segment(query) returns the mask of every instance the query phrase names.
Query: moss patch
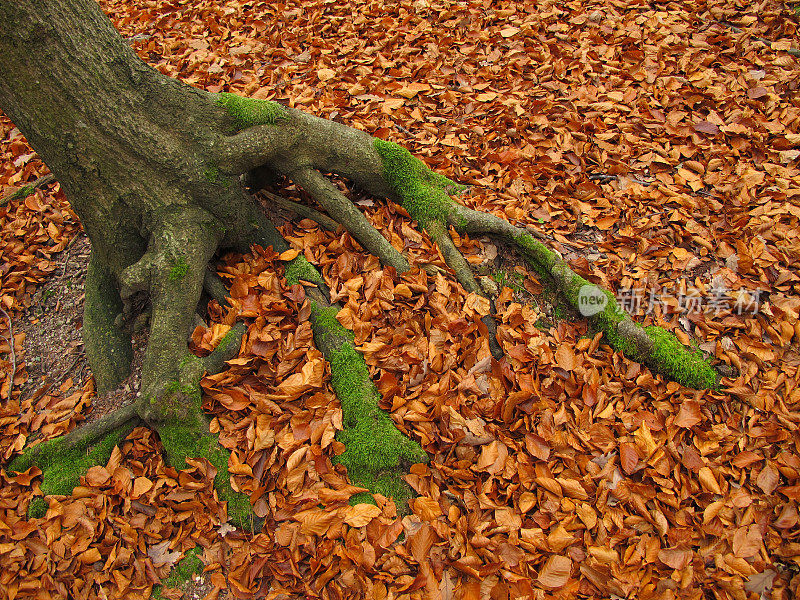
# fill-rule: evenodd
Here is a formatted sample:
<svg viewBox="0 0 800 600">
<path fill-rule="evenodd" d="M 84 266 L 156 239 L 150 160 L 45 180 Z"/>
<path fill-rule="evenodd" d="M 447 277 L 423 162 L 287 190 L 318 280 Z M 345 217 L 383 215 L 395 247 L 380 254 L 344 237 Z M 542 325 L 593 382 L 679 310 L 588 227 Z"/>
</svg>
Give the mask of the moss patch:
<svg viewBox="0 0 800 600">
<path fill-rule="evenodd" d="M 179 280 L 185 277 L 189 270 L 189 266 L 184 256 L 179 256 L 176 262 L 172 268 L 169 275 L 169 279 L 173 281 Z"/>
<path fill-rule="evenodd" d="M 514 241 L 518 246 L 523 255 L 528 259 L 528 264 L 535 270 L 538 275 L 544 279 L 548 279 L 552 278 L 551 270 L 553 266 L 559 259 L 557 255 L 543 244 L 539 242 L 530 234 L 524 233 L 514 237 Z"/>
<path fill-rule="evenodd" d="M 301 280 L 311 282 L 317 285 L 322 285 L 324 282 L 318 270 L 301 254 L 287 263 L 285 267 L 285 277 L 290 286 L 299 284 Z"/>
<path fill-rule="evenodd" d="M 211 167 L 205 170 L 203 173 L 204 178 L 210 182 L 215 183 L 219 181 L 221 176 L 219 169 Z"/>
<path fill-rule="evenodd" d="M 198 546 L 186 552 L 182 559 L 174 566 L 168 578 L 162 582 L 162 585 L 154 586 L 152 598 L 160 599 L 164 597 L 161 594 L 163 587 L 174 588 L 180 588 L 188 582 L 193 576 L 201 574 L 205 566 L 200 557 L 203 551 L 201 547 Z"/>
<path fill-rule="evenodd" d="M 683 346 L 674 334 L 656 326 L 649 326 L 644 329 L 647 334 L 654 343 L 653 354 L 654 365 L 666 376 L 682 385 L 696 389 L 719 389 L 719 375 L 703 356 L 700 350 L 692 351 Z"/>
<path fill-rule="evenodd" d="M 395 500 L 401 510 L 403 504 L 414 495 L 402 477 L 406 466 L 418 462 L 428 462 L 428 456 L 419 444 L 402 434 L 386 412 L 379 408 L 380 395 L 370 376 L 366 363 L 353 344 L 354 334 L 340 324 L 336 318 L 337 311 L 336 307 L 322 307 L 312 302 L 312 319 L 316 343 L 323 351 L 331 366 L 332 385 L 342 405 L 344 429 L 336 437 L 345 445 L 346 451 L 335 459 L 347 468 L 350 480 L 356 484 Z M 352 502 L 364 501 L 363 495 L 355 495 Z"/>
<path fill-rule="evenodd" d="M 604 310 L 589 318 L 590 324 L 595 331 L 602 331 L 605 338 L 613 348 L 633 360 L 639 360 L 638 351 L 636 344 L 619 334 L 618 324 L 626 318 L 624 311 L 618 305 L 615 298 L 611 292 L 604 290 L 604 292 L 609 298 Z"/>
<path fill-rule="evenodd" d="M 276 102 L 258 99 L 246 98 L 230 93 L 218 93 L 216 102 L 227 110 L 234 119 L 238 128 L 243 129 L 259 125 L 275 125 L 288 119 L 288 112 L 284 107 Z"/>
<path fill-rule="evenodd" d="M 200 433 L 196 427 L 185 425 L 178 423 L 159 426 L 158 432 L 161 439 L 167 461 L 172 466 L 178 470 L 187 468 L 186 457 L 206 458 L 218 471 L 214 481 L 214 486 L 222 499 L 228 502 L 228 517 L 236 524 L 242 527 L 250 525 L 254 515 L 248 498 L 245 494 L 234 491 L 231 485 L 228 467 L 230 452 L 218 444 L 218 440 L 210 434 Z"/>
<path fill-rule="evenodd" d="M 497 271 L 492 275 L 493 279 L 497 282 L 500 287 L 507 287 L 517 294 L 527 293 L 524 287 L 524 276 L 519 272 L 512 270 L 508 271 L 503 269 Z"/>
<path fill-rule="evenodd" d="M 416 221 L 424 227 L 434 222 L 445 224 L 454 202 L 448 195 L 464 189 L 464 187 L 441 175 L 433 172 L 419 159 L 415 157 L 406 149 L 392 142 L 373 138 L 374 147 L 382 159 L 385 178 L 403 206 Z"/>
<path fill-rule="evenodd" d="M 106 464 L 114 448 L 127 436 L 128 430 L 117 430 L 93 444 L 84 443 L 68 448 L 62 438 L 56 438 L 28 450 L 14 459 L 8 466 L 9 471 L 22 472 L 35 465 L 42 469 L 43 478 L 40 488 L 44 495 L 69 495 L 80 482 L 80 478 L 92 466 Z M 41 501 L 32 501 L 28 509 L 30 517 L 43 517 L 48 506 Z"/>
</svg>

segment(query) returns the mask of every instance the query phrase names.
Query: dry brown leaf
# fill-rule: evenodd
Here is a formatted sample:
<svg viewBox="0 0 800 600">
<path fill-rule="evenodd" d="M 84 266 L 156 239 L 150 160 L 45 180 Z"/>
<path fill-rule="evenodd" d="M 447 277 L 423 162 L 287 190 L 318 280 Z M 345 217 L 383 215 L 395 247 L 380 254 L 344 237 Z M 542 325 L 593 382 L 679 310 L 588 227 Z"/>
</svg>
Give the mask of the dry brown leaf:
<svg viewBox="0 0 800 600">
<path fill-rule="evenodd" d="M 557 589 L 564 586 L 570 578 L 572 566 L 572 561 L 567 556 L 551 555 L 547 560 L 539 573 L 537 580 L 542 586 L 551 589 Z"/>
</svg>

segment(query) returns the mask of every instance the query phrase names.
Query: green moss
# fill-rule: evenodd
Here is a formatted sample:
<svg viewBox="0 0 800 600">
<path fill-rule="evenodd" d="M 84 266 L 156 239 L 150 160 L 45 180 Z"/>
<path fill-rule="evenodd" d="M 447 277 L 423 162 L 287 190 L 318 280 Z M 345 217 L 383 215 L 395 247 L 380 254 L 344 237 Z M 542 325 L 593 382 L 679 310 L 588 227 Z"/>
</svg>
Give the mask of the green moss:
<svg viewBox="0 0 800 600">
<path fill-rule="evenodd" d="M 354 333 L 343 326 L 339 322 L 336 318 L 339 310 L 335 307 L 326 307 L 320 306 L 317 302 L 311 301 L 311 316 L 315 340 L 318 346 L 324 350 L 329 346 L 335 346 L 340 342 L 349 342 L 351 345 L 354 340 Z"/>
<path fill-rule="evenodd" d="M 230 345 L 236 341 L 241 341 L 241 337 L 235 328 L 231 328 L 220 340 L 215 350 L 224 351 L 229 348 Z"/>
<path fill-rule="evenodd" d="M 289 285 L 294 285 L 299 284 L 301 280 L 311 282 L 317 285 L 324 284 L 323 280 L 317 269 L 301 254 L 287 263 L 285 267 L 285 277 Z"/>
<path fill-rule="evenodd" d="M 566 288 L 561 290 L 565 298 L 574 309 L 580 310 L 579 303 L 579 296 L 581 288 L 592 285 L 589 281 L 575 274 L 572 275 Z M 607 309 L 613 303 L 616 307 L 616 300 L 610 292 L 603 290 L 609 299 L 609 301 L 606 306 Z"/>
<path fill-rule="evenodd" d="M 176 423 L 162 425 L 158 430 L 167 462 L 179 471 L 187 468 L 186 457 L 206 458 L 217 470 L 214 485 L 222 500 L 227 501 L 228 515 L 232 522 L 242 527 L 251 526 L 254 517 L 249 499 L 245 494 L 234 491 L 231 485 L 228 467 L 230 452 L 218 444 L 218 440 L 210 434 L 199 435 L 197 427 Z"/>
<path fill-rule="evenodd" d="M 194 367 L 198 366 L 202 364 L 202 359 L 188 352 L 180 361 L 178 367 L 179 372 L 186 370 L 194 370 Z M 224 336 L 220 343 L 221 344 L 225 340 Z"/>
<path fill-rule="evenodd" d="M 43 478 L 40 488 L 44 495 L 69 495 L 80 482 L 80 478 L 91 466 L 106 464 L 113 450 L 127 435 L 128 431 L 119 430 L 107 435 L 99 441 L 92 444 L 84 443 L 68 448 L 62 438 L 56 438 L 28 450 L 15 458 L 8 466 L 9 471 L 22 472 L 35 465 L 42 469 Z M 42 508 L 46 511 L 46 505 L 41 502 L 30 502 L 28 515 L 34 517 L 43 516 Z"/>
<path fill-rule="evenodd" d="M 213 183 L 218 182 L 221 176 L 219 169 L 212 167 L 205 170 L 203 174 L 204 178 L 209 181 Z"/>
<path fill-rule="evenodd" d="M 219 169 L 215 167 L 208 167 L 203 173 L 204 178 L 211 183 L 221 183 L 225 188 L 229 187 L 230 183 L 230 178 L 223 175 Z"/>
<path fill-rule="evenodd" d="M 374 147 L 382 159 L 385 178 L 403 206 L 416 221 L 424 227 L 434 222 L 445 224 L 454 204 L 449 195 L 464 187 L 441 175 L 433 172 L 419 159 L 415 157 L 406 149 L 392 142 L 373 138 Z"/>
<path fill-rule="evenodd" d="M 644 329 L 654 344 L 653 353 L 653 364 L 658 366 L 660 371 L 666 376 L 682 385 L 696 389 L 717 389 L 719 385 L 719 375 L 703 356 L 700 350 L 692 351 L 683 346 L 674 334 L 656 326 L 649 326 Z"/>
<path fill-rule="evenodd" d="M 683 346 L 674 334 L 656 326 L 649 326 L 643 330 L 654 343 L 652 353 L 645 362 L 652 369 L 685 386 L 697 389 L 717 389 L 719 384 L 719 375 L 698 350 L 692 351 Z M 613 348 L 633 360 L 643 360 L 635 343 L 619 334 L 618 325 L 626 316 L 610 292 L 606 291 L 609 300 L 604 310 L 590 318 L 590 323 L 595 330 L 602 331 L 606 339 Z"/>
<path fill-rule="evenodd" d="M 183 278 L 188 273 L 189 267 L 186 261 L 184 256 L 180 256 L 171 270 L 169 275 L 169 279 L 175 281 Z"/>
<path fill-rule="evenodd" d="M 612 347 L 626 356 L 634 360 L 639 360 L 638 351 L 635 343 L 620 335 L 618 329 L 618 324 L 625 319 L 626 315 L 617 303 L 615 297 L 608 290 L 603 291 L 609 298 L 604 310 L 589 318 L 589 323 L 595 331 L 602 331 L 605 338 Z"/>
<path fill-rule="evenodd" d="M 529 264 L 542 279 L 552 279 L 551 271 L 552 267 L 559 259 L 558 255 L 543 244 L 539 242 L 531 235 L 527 233 L 523 233 L 513 238 L 515 242 L 522 253 L 526 258 Z"/>
<path fill-rule="evenodd" d="M 185 399 L 189 400 L 192 407 L 199 410 L 202 403 L 202 395 L 198 384 L 183 384 L 176 380 L 167 383 L 160 398 L 151 398 L 150 403 L 153 404 L 160 403 L 163 407 L 165 416 L 170 412 L 177 414 L 181 414 L 186 412 Z"/>
<path fill-rule="evenodd" d="M 281 105 L 276 102 L 258 99 L 246 98 L 230 93 L 219 93 L 216 100 L 217 104 L 222 105 L 235 120 L 237 127 L 241 129 L 259 125 L 275 125 L 288 119 L 288 111 Z"/>
<path fill-rule="evenodd" d="M 27 511 L 28 518 L 43 518 L 46 514 L 48 508 L 48 504 L 44 497 L 38 496 L 31 499 Z"/>
<path fill-rule="evenodd" d="M 162 585 L 154 586 L 152 598 L 159 599 L 163 598 L 161 591 L 163 587 L 174 588 L 181 588 L 193 578 L 193 576 L 201 574 L 205 566 L 200 557 L 202 555 L 203 549 L 199 546 L 196 547 L 186 552 L 183 557 L 179 561 L 173 568 L 168 578 L 162 582 Z"/>
<path fill-rule="evenodd" d="M 402 434 L 386 412 L 379 408 L 380 394 L 372 380 L 366 363 L 353 344 L 354 334 L 340 324 L 336 318 L 337 311 L 336 307 L 322 307 L 312 302 L 312 319 L 316 343 L 323 351 L 330 364 L 333 388 L 342 405 L 344 430 L 337 435 L 337 439 L 345 445 L 346 451 L 335 459 L 347 468 L 350 480 L 356 484 L 394 499 L 400 508 L 412 496 L 412 492 L 403 479 L 405 465 L 428 461 L 428 457 L 420 445 Z"/>
<path fill-rule="evenodd" d="M 346 446 L 345 452 L 336 461 L 346 466 L 351 481 L 372 491 L 394 499 L 400 506 L 413 495 L 402 477 L 405 465 L 428 461 L 428 456 L 417 443 L 403 435 L 397 428 L 387 413 L 379 408 L 380 395 L 369 375 L 369 371 L 362 357 L 351 343 L 346 343 L 330 355 L 332 385 L 341 402 L 345 427 L 336 438 Z"/>
<path fill-rule="evenodd" d="M 350 505 L 353 506 L 360 504 L 368 504 L 377 505 L 374 496 L 369 492 L 360 492 L 350 497 L 349 502 Z"/>
<path fill-rule="evenodd" d="M 507 287 L 516 293 L 522 293 L 526 291 L 524 287 L 524 276 L 520 273 L 516 271 L 508 271 L 501 269 L 494 273 L 492 277 L 501 287 Z"/>
</svg>

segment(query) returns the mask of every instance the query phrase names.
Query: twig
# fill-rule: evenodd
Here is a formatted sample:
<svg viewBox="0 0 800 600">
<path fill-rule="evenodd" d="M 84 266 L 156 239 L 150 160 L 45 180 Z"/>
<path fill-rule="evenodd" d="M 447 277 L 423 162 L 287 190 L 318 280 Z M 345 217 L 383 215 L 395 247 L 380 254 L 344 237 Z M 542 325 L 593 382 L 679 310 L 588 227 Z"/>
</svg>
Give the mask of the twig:
<svg viewBox="0 0 800 600">
<path fill-rule="evenodd" d="M 612 181 L 618 178 L 617 176 L 600 173 L 591 173 L 587 176 L 590 181 L 599 181 L 600 183 L 604 183 Z"/>
<path fill-rule="evenodd" d="M 0 208 L 8 203 L 16 200 L 23 199 L 32 194 L 39 188 L 50 184 L 55 181 L 55 176 L 51 173 L 41 177 L 31 183 L 26 185 L 0 200 Z"/>
<path fill-rule="evenodd" d="M 414 134 L 406 128 L 401 125 L 395 123 L 394 125 L 397 130 L 407 135 L 409 135 L 413 136 Z"/>
<path fill-rule="evenodd" d="M 14 379 L 16 372 L 15 340 L 14 339 L 12 319 L 8 313 L 4 309 L 0 307 L 0 313 L 8 320 L 9 334 L 8 340 L 10 348 L 11 364 L 11 371 L 9 385 L 9 395 L 14 383 Z"/>
<path fill-rule="evenodd" d="M 66 271 L 67 265 L 69 261 L 71 248 L 78 236 L 74 236 L 70 241 L 64 251 L 65 253 L 65 257 L 63 265 L 62 272 L 61 276 L 63 277 Z"/>
<path fill-rule="evenodd" d="M 262 193 L 270 200 L 285 210 L 292 212 L 300 216 L 314 220 L 324 228 L 335 233 L 339 225 L 335 220 L 310 207 L 289 200 L 266 191 L 262 189 Z"/>
</svg>

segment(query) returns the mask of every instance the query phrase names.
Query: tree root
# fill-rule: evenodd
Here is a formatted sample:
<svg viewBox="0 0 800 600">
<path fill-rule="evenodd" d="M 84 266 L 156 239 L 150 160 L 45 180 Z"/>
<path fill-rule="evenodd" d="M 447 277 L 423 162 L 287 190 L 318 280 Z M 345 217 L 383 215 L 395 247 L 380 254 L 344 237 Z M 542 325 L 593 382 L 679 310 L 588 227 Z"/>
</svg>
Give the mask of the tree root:
<svg viewBox="0 0 800 600">
<path fill-rule="evenodd" d="M 34 466 L 41 467 L 44 476 L 40 489 L 43 495 L 69 495 L 78 484 L 81 476 L 93 465 L 107 463 L 113 449 L 140 423 L 134 404 L 129 404 L 90 424 L 80 427 L 61 437 L 50 440 L 29 448 L 15 458 L 8 466 L 9 471 L 22 472 Z M 43 517 L 47 507 L 42 497 L 35 497 L 28 507 L 29 517 Z"/>
<path fill-rule="evenodd" d="M 380 257 L 383 263 L 394 268 L 401 273 L 409 270 L 410 266 L 408 262 L 367 220 L 364 216 L 342 193 L 331 181 L 315 170 L 309 169 L 301 169 L 296 172 L 289 174 L 291 178 L 311 195 L 330 215 L 336 215 L 336 220 L 343 225 L 364 248 L 371 253 Z"/>
<path fill-rule="evenodd" d="M 588 317 L 590 325 L 597 331 L 601 331 L 611 346 L 633 360 L 644 363 L 654 370 L 683 385 L 697 389 L 718 389 L 720 376 L 699 350 L 693 351 L 683 346 L 673 333 L 656 326 L 642 327 L 634 322 L 619 306 L 611 292 L 589 282 L 570 269 L 567 263 L 528 232 L 492 215 L 475 211 L 454 202 L 453 210 L 448 215 L 448 221 L 461 233 L 494 235 L 519 251 L 530 265 L 542 276 L 551 281 L 573 308 Z M 594 306 L 589 305 L 590 299 L 594 299 Z"/>
<path fill-rule="evenodd" d="M 528 263 L 542 276 L 550 280 L 574 308 L 580 309 L 581 298 L 593 291 L 604 299 L 604 310 L 589 316 L 592 326 L 601 331 L 616 350 L 689 387 L 715 389 L 719 384 L 719 374 L 701 355 L 686 348 L 670 333 L 656 326 L 643 328 L 633 322 L 620 308 L 610 292 L 599 289 L 574 273 L 562 259 L 536 239 L 537 235 L 491 215 L 471 210 L 455 202 L 450 196 L 466 188 L 430 170 L 423 162 L 395 143 L 371 137 L 361 131 L 286 108 L 281 113 L 283 121 L 280 125 L 252 122 L 219 146 L 224 149 L 219 158 L 233 173 L 241 173 L 267 163 L 277 172 L 294 179 L 308 190 L 329 211 L 338 215 L 356 210 L 320 172 L 332 172 L 347 178 L 374 194 L 396 200 L 429 233 L 437 244 L 445 261 L 467 292 L 484 293 L 477 284 L 467 262 L 453 244 L 448 231 L 450 226 L 463 233 L 492 235 L 519 250 Z M 364 230 L 363 218 L 349 217 L 339 220 L 349 232 L 385 263 L 398 267 L 394 251 L 365 242 L 376 234 Z M 289 144 L 302 157 L 300 164 L 276 156 L 290 131 L 295 136 Z"/>
<path fill-rule="evenodd" d="M 127 365 L 112 365 L 126 355 L 130 342 L 115 322 L 115 314 L 122 308 L 120 298 L 141 291 L 149 291 L 152 305 L 152 324 L 144 361 L 141 397 L 134 403 L 72 433 L 32 448 L 14 460 L 8 468 L 19 471 L 35 465 L 42 467 L 45 477 L 40 489 L 46 494 L 68 494 L 78 483 L 81 475 L 93 464 L 106 462 L 112 450 L 139 422 L 156 429 L 162 442 L 166 462 L 179 470 L 186 467 L 186 457 L 203 457 L 216 468 L 214 487 L 226 503 L 231 522 L 254 532 L 258 527 L 248 498 L 232 488 L 228 466 L 231 452 L 220 446 L 216 436 L 209 433 L 209 418 L 202 412 L 199 380 L 205 372 L 216 373 L 237 354 L 246 328 L 241 322 L 233 327 L 210 355 L 202 358 L 188 354 L 186 338 L 202 288 L 224 305 L 228 294 L 219 277 L 205 268 L 220 238 L 212 218 L 199 208 L 190 207 L 161 214 L 145 255 L 122 273 L 120 291 L 110 275 L 93 256 L 87 288 L 87 315 L 85 331 L 92 366 L 106 387 L 112 387 L 127 374 Z M 346 429 L 339 434 L 347 449 L 338 461 L 346 466 L 353 482 L 396 500 L 401 513 L 413 490 L 402 480 L 409 464 L 429 460 L 419 445 L 403 435 L 379 405 L 380 396 L 362 356 L 354 349 L 353 333 L 343 328 L 334 317 L 341 308 L 328 302 L 328 291 L 319 272 L 300 255 L 286 265 L 286 275 L 292 284 L 302 281 L 317 285 L 307 290 L 312 302 L 312 325 L 318 345 L 331 364 L 334 388 L 342 401 Z M 258 229 L 258 241 L 268 241 L 279 250 L 289 247 L 269 222 Z M 43 503 L 38 501 L 36 515 L 42 515 Z M 356 501 L 372 499 L 368 494 Z"/>
<path fill-rule="evenodd" d="M 287 199 L 263 190 L 260 192 L 266 196 L 269 200 L 282 209 L 289 211 L 302 217 L 311 219 L 327 230 L 333 232 L 337 230 L 339 223 L 332 218 L 319 212 L 307 206 Z"/>
<path fill-rule="evenodd" d="M 51 173 L 39 178 L 33 182 L 0 199 L 0 207 L 4 206 L 10 202 L 24 199 L 35 193 L 36 190 L 55 182 L 55 176 Z"/>
<path fill-rule="evenodd" d="M 431 236 L 466 291 L 483 295 L 470 267 L 450 238 L 450 227 L 463 234 L 489 234 L 514 247 L 541 276 L 550 280 L 572 306 L 586 314 L 582 299 L 592 294 L 603 306 L 588 317 L 592 326 L 601 331 L 614 348 L 689 387 L 717 388 L 720 376 L 699 354 L 690 352 L 670 333 L 657 327 L 640 328 L 620 309 L 611 293 L 598 288 L 573 272 L 562 259 L 528 232 L 492 215 L 468 209 L 449 196 L 466 188 L 436 173 L 398 144 L 372 138 L 364 132 L 271 103 L 222 94 L 209 96 L 215 108 L 228 116 L 220 120 L 227 129 L 209 144 L 212 166 L 196 189 L 214 190 L 201 203 L 189 198 L 154 209 L 149 218 L 147 249 L 134 264 L 121 264 L 113 274 L 93 253 L 87 280 L 87 300 L 84 324 L 87 354 L 101 390 L 114 388 L 128 372 L 131 344 L 116 323 L 116 313 L 126 310 L 123 301 L 139 290 L 149 292 L 152 308 L 150 337 L 144 359 L 141 397 L 133 404 L 69 434 L 27 450 L 13 461 L 9 468 L 22 471 L 38 464 L 46 474 L 40 490 L 50 494 L 68 494 L 87 467 L 103 461 L 140 420 L 159 432 L 167 461 L 180 470 L 189 456 L 204 457 L 216 468 L 215 487 L 227 505 L 231 521 L 244 526 L 253 523 L 249 498 L 233 490 L 228 471 L 229 454 L 209 432 L 209 418 L 202 412 L 199 382 L 204 371 L 217 372 L 237 353 L 245 327 L 235 326 L 210 355 L 202 359 L 189 354 L 186 342 L 202 289 L 223 303 L 227 293 L 219 278 L 207 272 L 208 262 L 220 245 L 246 250 L 254 243 L 283 253 L 289 245 L 239 184 L 239 176 L 266 165 L 271 173 L 292 177 L 365 247 L 401 273 L 409 268 L 408 262 L 322 173 L 336 173 L 373 194 L 398 201 Z M 332 385 L 342 403 L 344 429 L 338 436 L 347 449 L 338 458 L 353 482 L 399 501 L 400 509 L 412 493 L 402 476 L 409 464 L 429 459 L 420 446 L 401 433 L 387 413 L 379 409 L 380 396 L 363 359 L 353 344 L 354 335 L 335 320 L 339 307 L 329 302 L 329 293 L 319 272 L 301 255 L 286 264 L 285 275 L 290 284 L 306 283 L 315 342 L 331 365 Z M 499 355 L 492 319 L 486 321 L 493 354 Z"/>
<path fill-rule="evenodd" d="M 113 277 L 102 265 L 93 251 L 88 266 L 85 287 L 83 339 L 87 359 L 92 367 L 98 393 L 103 394 L 116 388 L 129 374 L 133 356 L 130 336 L 117 325 L 117 316 L 123 311 L 123 305 Z"/>
<path fill-rule="evenodd" d="M 379 408 L 380 394 L 371 378 L 365 361 L 353 344 L 354 334 L 339 323 L 336 316 L 340 309 L 336 306 L 329 306 L 319 299 L 311 299 L 311 321 L 316 345 L 330 364 L 333 388 L 342 405 L 344 430 L 336 437 L 346 446 L 345 452 L 337 457 L 337 462 L 346 466 L 350 482 L 394 499 L 401 514 L 407 511 L 407 501 L 413 497 L 413 492 L 402 477 L 412 463 L 428 462 L 428 457 L 420 445 L 401 433 L 385 411 Z M 353 498 L 353 502 L 371 502 L 371 495 L 364 493 Z"/>
</svg>

